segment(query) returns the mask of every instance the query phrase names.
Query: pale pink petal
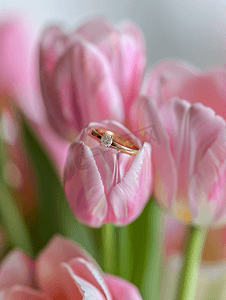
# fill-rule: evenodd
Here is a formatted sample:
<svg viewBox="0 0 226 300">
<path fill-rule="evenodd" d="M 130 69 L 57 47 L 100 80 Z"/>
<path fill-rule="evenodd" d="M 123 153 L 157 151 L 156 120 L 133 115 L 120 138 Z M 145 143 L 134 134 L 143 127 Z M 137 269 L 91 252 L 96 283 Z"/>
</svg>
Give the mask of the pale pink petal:
<svg viewBox="0 0 226 300">
<path fill-rule="evenodd" d="M 44 95 L 44 100 L 51 103 L 51 111 L 47 110 L 49 113 L 49 119 L 53 127 L 59 131 L 62 135 L 67 137 L 74 136 L 91 121 L 100 121 L 104 119 L 113 119 L 124 122 L 124 112 L 122 100 L 117 87 L 113 80 L 109 66 L 105 58 L 94 46 L 80 39 L 76 39 L 74 43 L 58 62 L 51 84 L 51 88 Z"/>
<path fill-rule="evenodd" d="M 18 250 L 12 250 L 6 257 L 2 262 L 1 264 L 0 275 L 0 289 L 9 287 L 13 285 L 19 284 L 28 286 L 33 287 L 35 283 L 34 280 L 34 264 L 32 260 L 22 252 Z"/>
<path fill-rule="evenodd" d="M 161 205 L 169 209 L 174 200 L 177 186 L 177 175 L 175 163 L 172 153 L 169 136 L 163 125 L 162 121 L 160 117 L 158 109 L 155 103 L 152 99 L 144 97 L 140 97 L 133 107 L 131 117 L 132 119 L 131 124 L 133 124 L 133 128 L 137 135 L 147 141 L 151 143 L 152 147 L 152 158 L 154 170 L 155 177 L 154 188 L 154 192 Z"/>
<path fill-rule="evenodd" d="M 206 106 L 213 108 L 217 115 L 219 115 L 226 119 L 226 84 L 225 86 L 226 78 L 226 69 L 218 70 L 212 69 L 212 70 L 200 73 L 195 76 L 192 76 L 183 81 L 178 87 L 177 96 L 183 99 L 185 99 L 192 103 L 200 102 Z"/>
<path fill-rule="evenodd" d="M 119 65 L 122 72 L 121 73 L 120 83 L 118 83 L 121 88 L 121 94 L 122 92 L 125 107 L 125 111 L 129 111 L 131 106 L 138 96 L 140 91 L 141 85 L 143 78 L 146 64 L 146 60 L 145 41 L 142 32 L 138 26 L 130 22 L 125 22 L 120 25 L 119 29 L 121 34 L 121 59 L 119 61 Z"/>
<path fill-rule="evenodd" d="M 179 91 L 182 85 L 187 78 L 191 78 L 194 74 L 199 74 L 200 71 L 196 68 L 183 61 L 176 61 L 164 60 L 155 66 L 154 66 L 146 77 L 146 79 L 143 87 L 142 92 L 156 100 L 158 106 L 169 100 L 173 97 L 179 97 L 183 99 L 190 100 L 185 97 L 178 94 Z"/>
<path fill-rule="evenodd" d="M 55 119 L 59 118 L 60 121 L 63 117 L 62 113 L 60 109 L 59 104 L 56 105 L 52 88 L 52 79 L 54 72 L 55 74 L 56 65 L 61 56 L 65 53 L 69 46 L 68 38 L 63 32 L 60 27 L 56 26 L 50 26 L 45 29 L 41 38 L 40 49 L 40 80 L 42 95 L 49 120 L 54 129 L 57 130 L 55 123 Z"/>
<path fill-rule="evenodd" d="M 145 143 L 136 155 L 134 160 L 130 168 L 121 181 L 112 188 L 109 198 L 110 203 L 111 203 L 114 215 L 114 219 L 108 221 L 113 221 L 117 224 L 124 225 L 129 223 L 136 219 L 140 215 L 144 208 L 152 192 L 153 174 L 151 159 L 151 147 L 149 143 Z"/>
<path fill-rule="evenodd" d="M 73 277 L 71 270 L 64 266 L 68 266 L 67 264 L 63 262 L 64 263 L 60 263 L 59 268 L 58 268 L 54 278 L 54 284 L 50 285 L 52 286 L 46 290 L 50 299 L 59 300 L 82 300 L 84 295 L 84 291 L 82 290 L 80 285 Z"/>
<path fill-rule="evenodd" d="M 221 224 L 226 222 L 225 216 L 226 210 L 225 200 L 226 172 L 226 131 L 224 127 L 218 135 L 216 140 L 208 149 L 201 160 L 197 164 L 196 169 L 189 182 L 189 196 L 190 204 L 193 209 L 194 217 L 195 215 L 194 222 L 204 225 L 209 224 Z"/>
<path fill-rule="evenodd" d="M 96 288 L 102 293 L 104 294 L 107 300 L 111 300 L 112 299 L 111 294 L 103 278 L 103 274 L 100 268 L 92 263 L 82 258 L 77 258 L 72 260 L 67 263 L 68 265 L 76 276 L 88 282 Z"/>
<path fill-rule="evenodd" d="M 66 46 L 66 40 L 67 40 L 66 36 L 63 32 L 60 27 L 56 26 L 48 26 L 44 31 L 41 38 L 40 51 L 41 76 L 45 76 L 46 80 L 49 77 L 54 69 L 56 63 L 58 59 L 65 50 Z"/>
<path fill-rule="evenodd" d="M 91 121 L 100 121 L 106 119 L 113 119 L 122 122 L 124 121 L 124 113 L 122 101 L 112 77 L 111 71 L 107 62 L 102 54 L 94 47 L 91 44 L 78 41 L 73 50 L 73 75 L 75 79 L 75 95 L 80 99 L 76 100 L 81 103 L 81 107 L 86 104 L 85 110 L 82 110 L 84 120 L 83 125 L 80 129 L 87 125 Z M 76 109 L 77 105 L 74 101 L 72 104 L 73 112 L 77 113 Z M 87 120 L 85 117 L 85 113 L 91 114 Z M 84 103 L 84 96 L 86 100 Z M 89 110 L 86 109 L 88 105 Z"/>
<path fill-rule="evenodd" d="M 65 268 L 70 275 L 72 279 L 73 281 L 74 279 L 75 284 L 79 285 L 82 292 L 83 290 L 84 294 L 83 298 L 78 298 L 78 300 L 84 300 L 82 299 L 93 300 L 106 300 L 106 299 L 99 289 L 97 288 L 89 282 L 80 277 L 75 274 L 73 270 L 69 264 L 64 263 L 62 266 Z M 73 300 L 73 298 L 69 298 L 72 300 Z"/>
<path fill-rule="evenodd" d="M 111 291 L 114 300 L 138 300 L 142 300 L 142 298 L 136 286 L 129 282 L 123 279 L 109 274 L 105 274 L 104 278 L 108 285 Z"/>
<path fill-rule="evenodd" d="M 104 54 L 108 61 L 111 68 L 111 71 L 123 98 L 124 106 L 125 111 L 129 111 L 130 107 L 139 94 L 140 87 L 144 72 L 145 66 L 145 49 L 143 36 L 138 27 L 128 22 L 123 24 L 118 28 L 111 29 L 113 31 L 95 43 L 99 50 Z"/>
<path fill-rule="evenodd" d="M 65 169 L 65 192 L 70 205 L 73 212 L 77 217 L 81 221 L 87 224 L 91 224 L 96 227 L 100 226 L 107 212 L 107 206 L 105 194 L 104 189 L 100 175 L 94 158 L 91 149 L 82 142 L 75 142 L 70 146 L 68 154 L 67 161 Z M 78 189 L 75 194 L 75 185 Z"/>
<path fill-rule="evenodd" d="M 78 34 L 88 41 L 92 43 L 96 44 L 108 35 L 114 30 L 114 27 L 106 18 L 102 17 L 95 17 L 91 19 L 86 21 L 86 22 L 76 29 L 75 34 L 76 35 Z"/>
<path fill-rule="evenodd" d="M 221 67 L 216 67 L 203 71 L 197 69 L 185 62 L 181 61 L 163 61 L 155 66 L 147 77 L 143 88 L 143 92 L 157 100 L 158 105 L 168 101 L 173 97 L 178 97 L 186 100 L 193 104 L 199 102 L 214 109 L 217 114 L 225 118 L 226 118 L 225 109 L 226 111 L 226 88 L 225 84 L 226 78 L 226 69 Z"/>
<path fill-rule="evenodd" d="M 64 115 L 62 111 L 61 110 L 61 106 L 56 102 L 55 95 L 53 89 L 53 80 L 52 78 L 56 68 L 56 62 L 57 64 L 59 58 L 58 55 L 54 58 L 54 55 L 52 55 L 52 48 L 49 55 L 48 50 L 44 49 L 43 52 L 41 49 L 40 68 L 40 80 L 42 95 L 48 118 L 49 121 L 52 128 L 58 132 L 58 127 L 60 127 L 60 131 L 61 129 L 61 123 L 64 123 Z M 70 133 L 66 127 L 65 131 L 67 129 L 66 133 L 65 132 L 66 138 Z M 53 47 L 55 47 L 55 39 L 53 42 Z M 58 119 L 60 124 L 59 126 L 57 121 Z M 50 58 L 55 60 L 48 62 L 52 59 Z M 46 54 L 47 58 L 44 57 Z"/>
<path fill-rule="evenodd" d="M 69 260 L 76 257 L 82 257 L 88 260 L 92 260 L 92 258 L 88 255 L 86 251 L 76 244 L 67 239 L 60 236 L 55 236 L 41 253 L 38 258 L 36 264 L 36 271 L 38 280 L 41 288 L 45 291 L 53 291 L 56 289 L 57 281 L 55 281 L 57 277 L 58 272 L 61 263 Z"/>
<path fill-rule="evenodd" d="M 129 111 L 131 104 L 138 96 L 142 79 L 144 73 L 146 60 L 145 55 L 145 47 L 144 38 L 140 29 L 134 24 L 130 22 L 125 22 L 116 27 L 115 27 L 107 20 L 105 18 L 97 17 L 86 22 L 76 30 L 76 33 L 95 45 L 104 55 L 107 59 L 111 68 L 111 72 L 117 84 L 123 98 L 125 111 Z"/>
<path fill-rule="evenodd" d="M 160 110 L 160 117 L 164 127 L 170 136 L 172 153 L 175 160 L 178 172 L 182 163 L 187 161 L 188 165 L 186 166 L 186 170 L 190 170 L 189 173 L 192 173 L 198 161 L 217 138 L 220 131 L 225 125 L 225 121 L 220 117 L 215 115 L 215 112 L 210 108 L 205 107 L 201 104 L 197 103 L 191 106 L 188 102 L 175 98 L 166 103 Z M 183 171 L 185 174 L 185 164 L 183 167 Z"/>
</svg>

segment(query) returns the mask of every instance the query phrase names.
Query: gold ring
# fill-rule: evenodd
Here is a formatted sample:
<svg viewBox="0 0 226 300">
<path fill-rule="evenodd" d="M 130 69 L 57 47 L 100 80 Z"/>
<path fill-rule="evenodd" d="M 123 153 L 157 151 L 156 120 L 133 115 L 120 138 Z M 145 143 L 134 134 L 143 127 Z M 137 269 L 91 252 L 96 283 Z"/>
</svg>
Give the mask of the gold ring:
<svg viewBox="0 0 226 300">
<path fill-rule="evenodd" d="M 111 131 L 103 129 L 93 129 L 90 134 L 91 136 L 100 142 L 100 144 L 104 146 L 109 148 L 113 148 L 119 151 L 126 153 L 130 155 L 136 155 L 139 150 L 139 147 L 135 145 L 135 143 L 127 139 L 125 139 Z"/>
</svg>

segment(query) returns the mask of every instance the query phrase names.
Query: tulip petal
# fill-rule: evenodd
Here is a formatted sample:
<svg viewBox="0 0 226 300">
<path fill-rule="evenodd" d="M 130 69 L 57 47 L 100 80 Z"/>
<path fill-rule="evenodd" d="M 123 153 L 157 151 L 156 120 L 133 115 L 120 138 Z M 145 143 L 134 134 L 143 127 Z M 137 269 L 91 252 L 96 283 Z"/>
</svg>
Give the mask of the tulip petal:
<svg viewBox="0 0 226 300">
<path fill-rule="evenodd" d="M 67 49 L 67 38 L 62 31 L 58 26 L 49 26 L 44 32 L 41 40 L 40 49 L 40 79 L 42 94 L 47 114 L 48 114 L 49 121 L 54 130 L 58 131 L 58 126 L 56 122 L 56 118 L 62 121 L 63 115 L 59 105 L 56 105 L 52 85 L 52 78 L 56 68 L 56 65 L 59 59 Z"/>
<path fill-rule="evenodd" d="M 117 224 L 123 225 L 127 224 L 135 219 L 139 216 L 143 209 L 149 199 L 152 189 L 152 175 L 151 152 L 151 145 L 146 142 L 136 155 L 134 160 L 129 170 L 121 181 L 112 188 L 110 195 L 110 202 L 112 206 L 114 214 L 114 221 Z M 108 220 L 112 222 L 113 220 Z"/>
<path fill-rule="evenodd" d="M 226 118 L 225 109 L 226 111 L 226 88 L 225 84 L 226 78 L 226 72 L 225 68 L 213 68 L 205 71 L 201 71 L 183 61 L 166 61 L 161 62 L 155 66 L 147 77 L 143 88 L 143 92 L 157 100 L 158 106 L 174 97 L 178 97 L 186 100 L 193 104 L 199 102 L 214 109 L 217 114 L 225 118 Z"/>
<path fill-rule="evenodd" d="M 85 223 L 96 227 L 100 226 L 107 212 L 107 206 L 105 194 L 104 189 L 100 175 L 92 153 L 91 149 L 82 142 L 74 142 L 70 147 L 68 153 L 67 161 L 65 171 L 65 192 L 70 205 L 72 210 L 79 220 Z M 80 189 L 75 193 L 75 186 Z"/>
<path fill-rule="evenodd" d="M 24 285 L 28 286 L 33 287 L 35 283 L 34 280 L 34 272 L 33 261 L 27 256 L 22 252 L 18 250 L 12 250 L 6 257 L 3 261 L 1 265 L 0 276 L 0 289 L 9 287 L 13 285 Z"/>
<path fill-rule="evenodd" d="M 196 68 L 183 61 L 177 61 L 163 60 L 162 62 L 158 63 L 155 67 L 151 69 L 150 73 L 147 76 L 144 83 L 142 91 L 145 95 L 149 96 L 157 101 L 157 105 L 159 106 L 174 97 L 179 97 L 183 99 L 190 100 L 183 96 L 178 94 L 178 92 L 181 86 L 186 79 L 191 77 L 191 76 L 199 73 L 199 70 Z"/>
<path fill-rule="evenodd" d="M 102 37 L 102 40 L 97 41 L 96 45 L 100 51 L 104 54 L 108 61 L 112 71 L 115 80 L 123 98 L 125 112 L 129 110 L 133 102 L 138 96 L 145 68 L 145 51 L 144 40 L 142 34 L 138 28 L 132 23 L 127 22 L 122 24 L 119 28 L 114 28 L 106 37 Z"/>
<path fill-rule="evenodd" d="M 139 95 L 140 89 L 144 74 L 146 64 L 146 60 L 145 41 L 142 32 L 138 26 L 130 22 L 125 22 L 120 25 L 119 29 L 121 34 L 121 59 L 119 62 L 119 66 L 122 71 L 119 85 L 121 88 L 121 92 L 123 96 L 125 107 L 125 111 L 129 111 L 133 103 Z M 119 74 L 119 71 L 116 73 Z"/>
<path fill-rule="evenodd" d="M 125 111 L 129 111 L 131 104 L 136 98 L 138 96 L 144 72 L 146 60 L 145 57 L 145 47 L 144 38 L 139 28 L 131 22 L 123 22 L 118 28 L 114 26 L 104 18 L 97 17 L 92 19 L 81 26 L 75 32 L 83 37 L 83 38 L 92 43 L 102 52 L 107 59 L 111 68 L 115 80 L 123 98 Z"/>
<path fill-rule="evenodd" d="M 54 109 L 50 117 L 62 134 L 70 135 L 72 133 L 69 130 L 78 132 L 91 121 L 100 121 L 104 119 L 113 119 L 124 122 L 124 113 L 123 104 L 118 89 L 113 80 L 108 63 L 104 57 L 96 48 L 87 42 L 77 39 L 72 46 L 62 58 L 59 62 L 54 75 L 52 86 L 52 99 L 58 103 L 58 108 L 52 108 Z"/>
<path fill-rule="evenodd" d="M 46 77 L 42 79 L 47 79 L 51 74 L 53 71 L 55 66 L 58 59 L 65 50 L 66 47 L 65 44 L 67 38 L 66 36 L 60 28 L 61 27 L 55 26 L 48 26 L 43 33 L 41 40 L 40 49 L 40 57 L 41 75 L 45 76 Z"/>
<path fill-rule="evenodd" d="M 57 289 L 58 282 L 55 280 L 58 273 L 59 267 L 60 269 L 60 264 L 78 256 L 88 260 L 93 260 L 89 254 L 83 249 L 75 243 L 73 243 L 68 239 L 64 238 L 60 236 L 55 236 L 50 242 L 44 250 L 39 256 L 37 260 L 36 265 L 37 278 L 40 285 L 43 290 L 47 292 L 53 291 Z"/>
<path fill-rule="evenodd" d="M 123 22 L 118 28 L 113 26 L 106 18 L 96 17 L 86 22 L 76 30 L 76 34 L 78 34 L 88 41 L 92 43 L 104 54 L 108 61 L 114 75 L 115 81 L 119 88 L 124 101 L 125 111 L 128 111 L 132 103 L 136 98 L 139 92 L 141 83 L 143 76 L 146 62 L 145 53 L 144 38 L 139 28 L 131 22 Z"/>
<path fill-rule="evenodd" d="M 95 17 L 85 22 L 80 27 L 76 29 L 75 34 L 76 35 L 78 34 L 86 40 L 92 43 L 96 44 L 101 40 L 111 33 L 114 29 L 113 25 L 105 18 L 103 17 Z"/>
<path fill-rule="evenodd" d="M 106 300 L 106 299 L 99 289 L 97 288 L 89 282 L 78 276 L 74 273 L 74 271 L 69 264 L 64 263 L 62 266 L 67 270 L 74 282 L 80 286 L 82 291 L 84 292 L 84 297 L 80 300 L 84 299 L 91 300 Z M 72 297 L 71 300 L 73 299 Z"/>
<path fill-rule="evenodd" d="M 216 114 L 221 116 L 226 120 L 226 88 L 225 84 L 226 80 L 226 69 L 218 70 L 214 69 L 216 70 L 211 70 L 194 75 L 189 78 L 185 80 L 179 85 L 177 93 L 179 97 L 187 100 L 191 103 L 201 102 L 203 104 L 212 108 L 216 113 Z"/>
<path fill-rule="evenodd" d="M 115 276 L 109 274 L 105 274 L 104 278 L 108 285 L 110 289 L 113 296 L 113 299 L 116 300 L 120 299 L 121 300 L 128 300 L 126 299 L 135 300 L 142 300 L 142 298 L 136 286 L 129 282 L 125 280 Z"/>
<path fill-rule="evenodd" d="M 210 108 L 205 107 L 201 104 L 197 103 L 191 106 L 189 102 L 174 98 L 165 104 L 160 111 L 160 117 L 171 139 L 171 147 L 178 171 L 182 160 L 188 161 L 189 167 L 189 173 L 193 173 L 196 165 L 200 158 L 217 138 L 220 131 L 225 125 L 225 121 L 220 117 L 215 115 L 215 112 Z"/>
<path fill-rule="evenodd" d="M 55 286 L 51 290 L 47 290 L 49 296 L 53 298 L 50 299 L 63 300 L 72 300 L 76 299 L 80 300 L 84 299 L 84 292 L 82 289 L 80 284 L 73 278 L 71 270 L 69 271 L 67 267 L 64 266 L 68 266 L 68 264 L 64 262 L 60 264 L 54 279 L 55 279 Z"/>
<path fill-rule="evenodd" d="M 226 222 L 225 215 L 226 209 L 225 200 L 225 196 L 226 170 L 226 130 L 224 127 L 218 135 L 216 141 L 209 147 L 204 156 L 202 160 L 198 162 L 197 169 L 191 178 L 189 184 L 190 185 L 189 190 L 189 199 L 192 207 L 195 212 L 195 217 L 194 222 L 204 225 L 211 224 L 224 223 Z M 211 174 L 211 176 L 207 176 L 207 174 Z"/>
<path fill-rule="evenodd" d="M 176 168 L 172 152 L 170 143 L 170 139 L 167 132 L 164 127 L 160 118 L 159 112 L 157 107 L 155 103 L 152 99 L 145 97 L 140 97 L 138 101 L 133 106 L 131 115 L 133 127 L 136 132 L 138 136 L 151 143 L 152 149 L 152 158 L 155 175 L 154 192 L 156 197 L 163 207 L 169 209 L 175 198 L 175 194 L 177 185 L 177 177 Z"/>
<path fill-rule="evenodd" d="M 68 264 L 75 275 L 80 278 L 88 282 L 95 287 L 104 294 L 107 300 L 111 300 L 112 298 L 109 290 L 103 278 L 103 274 L 100 268 L 96 265 L 95 265 L 88 261 L 83 259 L 84 258 L 77 258 L 68 262 Z"/>
</svg>

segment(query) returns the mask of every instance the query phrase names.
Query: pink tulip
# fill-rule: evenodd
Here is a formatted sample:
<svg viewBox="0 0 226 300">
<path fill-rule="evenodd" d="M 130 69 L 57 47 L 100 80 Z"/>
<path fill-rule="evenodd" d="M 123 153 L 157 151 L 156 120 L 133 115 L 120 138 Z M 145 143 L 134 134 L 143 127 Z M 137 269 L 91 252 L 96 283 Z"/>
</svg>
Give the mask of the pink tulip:
<svg viewBox="0 0 226 300">
<path fill-rule="evenodd" d="M 138 300 L 142 299 L 138 290 L 135 286 L 125 280 L 109 274 L 104 274 L 90 256 L 78 245 L 60 236 L 55 236 L 50 242 L 35 261 L 34 261 L 22 252 L 18 250 L 14 250 L 9 253 L 2 263 L 0 270 L 0 297 L 4 300 L 48 300 L 52 299 L 77 300 L 81 299 L 112 300 L 125 299 Z"/>
<path fill-rule="evenodd" d="M 117 225 L 125 225 L 136 219 L 140 214 L 149 199 L 150 194 L 152 190 L 152 177 L 151 148 L 149 143 L 142 144 L 131 132 L 118 122 L 114 121 L 103 121 L 99 123 L 90 123 L 80 134 L 75 142 L 71 144 L 68 152 L 65 170 L 65 192 L 72 210 L 77 218 L 82 222 L 94 227 L 98 227 L 105 223 L 114 223 Z M 92 128 L 102 128 L 110 130 L 119 135 L 128 137 L 135 141 L 140 149 L 137 154 L 133 156 L 120 152 L 115 149 L 105 147 L 89 135 Z"/>
<path fill-rule="evenodd" d="M 154 193 L 159 203 L 181 220 L 203 226 L 224 224 L 226 220 L 225 185 L 226 177 L 225 172 L 226 150 L 226 125 L 225 120 L 221 117 L 216 115 L 212 109 L 206 107 L 199 103 L 192 104 L 184 100 L 173 98 L 167 102 L 162 104 L 158 107 L 153 99 L 141 97 L 134 107 L 134 111 L 137 116 L 139 125 L 143 127 L 154 124 L 158 133 L 161 143 L 151 140 L 153 152 L 152 156 L 155 180 L 154 187 Z"/>
<path fill-rule="evenodd" d="M 186 216 L 181 219 L 195 219 L 201 223 L 225 223 L 223 194 L 224 166 L 224 150 L 217 147 L 224 147 L 224 129 L 220 129 L 224 124 L 223 120 L 210 114 L 210 109 L 209 114 L 211 123 L 204 120 L 200 113 L 200 128 L 196 129 L 198 135 L 195 142 L 189 141 L 188 144 L 198 147 L 186 162 L 190 165 L 190 169 L 186 176 L 188 182 L 190 180 L 189 187 L 184 183 L 183 191 L 187 188 L 189 196 L 185 197 L 187 202 L 189 197 L 189 208 L 183 205 L 176 209 L 181 209 Z M 158 107 L 169 101 L 173 97 L 177 97 L 189 101 L 192 105 L 189 113 L 196 110 L 192 109 L 199 106 L 195 103 L 200 102 L 204 105 L 212 108 L 216 114 L 226 119 L 226 68 L 217 66 L 205 71 L 201 71 L 185 62 L 181 61 L 163 61 L 156 65 L 151 71 L 147 77 L 143 90 L 144 94 L 150 96 L 155 99 Z M 164 126 L 170 137 L 174 142 L 170 141 L 172 152 L 178 133 L 178 129 L 173 131 L 172 127 L 166 128 L 166 121 L 163 120 Z M 181 126 L 183 112 L 175 111 L 176 116 L 169 122 L 174 123 L 173 127 Z M 177 202 L 182 204 L 183 193 L 177 191 L 181 200 Z M 186 174 L 185 166 L 179 167 L 184 170 L 178 178 Z M 202 220 L 198 218 L 199 210 L 203 210 Z M 187 152 L 182 155 L 189 156 L 189 146 L 186 146 Z M 181 152 L 183 140 L 179 141 L 181 150 L 176 150 Z M 212 151 L 216 154 L 215 158 L 210 154 Z M 186 129 L 182 127 L 180 136 Z M 173 168 L 171 172 L 172 178 L 174 172 Z M 208 175 L 208 179 L 204 174 L 206 171 Z M 179 185 L 184 181 L 181 178 Z M 176 183 L 174 179 L 171 186 Z M 174 158 L 179 155 L 174 153 Z M 176 196 L 171 195 L 171 200 Z M 191 136 L 190 130 L 188 130 L 189 136 Z M 211 118 L 215 120 L 212 124 Z M 189 140 L 189 138 L 185 138 L 184 141 Z M 195 160 L 196 155 L 200 156 Z M 178 162 L 179 156 L 175 160 Z M 210 155 L 211 159 L 207 160 Z M 179 122 L 177 126 L 175 122 Z M 206 213 L 203 209 L 207 209 Z M 178 110 L 180 105 L 178 104 Z"/>
<path fill-rule="evenodd" d="M 80 26 L 76 31 L 71 34 L 67 35 L 57 26 L 50 26 L 44 33 L 41 41 L 40 56 L 40 69 L 42 93 L 49 121 L 58 134 L 70 140 L 74 140 L 78 133 L 91 121 L 100 121 L 106 119 L 112 119 L 123 123 L 126 119 L 131 105 L 138 95 L 145 66 L 145 60 L 143 40 L 142 35 L 137 27 L 130 23 L 124 23 L 118 28 L 110 24 L 107 20 L 100 18 L 95 18 Z"/>
</svg>

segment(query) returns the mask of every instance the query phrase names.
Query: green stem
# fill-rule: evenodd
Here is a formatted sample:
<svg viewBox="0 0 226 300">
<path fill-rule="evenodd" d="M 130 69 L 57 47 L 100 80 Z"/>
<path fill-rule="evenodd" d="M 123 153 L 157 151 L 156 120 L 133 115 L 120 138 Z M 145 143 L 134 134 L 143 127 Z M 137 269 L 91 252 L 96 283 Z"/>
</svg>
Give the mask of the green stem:
<svg viewBox="0 0 226 300">
<path fill-rule="evenodd" d="M 103 262 L 103 267 L 104 271 L 112 274 L 116 274 L 117 270 L 117 266 L 116 247 L 116 235 L 114 226 L 110 224 L 107 224 L 102 227 L 102 237 L 103 241 L 102 246 L 103 256 L 102 254 Z"/>
<path fill-rule="evenodd" d="M 178 300 L 194 300 L 195 298 L 196 286 L 198 278 L 200 262 L 201 262 L 201 256 L 205 239 L 206 233 L 206 229 L 198 228 L 200 227 L 191 226 L 190 229 L 188 238 L 187 243 L 187 247 L 185 261 L 182 273 L 181 281 L 180 283 L 178 296 Z"/>
<path fill-rule="evenodd" d="M 156 300 L 160 299 L 160 283 L 162 263 L 161 250 L 161 242 L 162 240 L 160 216 L 161 218 L 161 211 L 152 196 L 150 202 L 149 215 L 147 221 L 146 228 L 143 228 L 143 230 L 146 230 L 148 234 L 146 245 L 146 254 L 144 251 L 144 259 L 146 263 L 142 278 L 141 291 L 142 295 L 145 300 L 152 299 Z"/>
<path fill-rule="evenodd" d="M 129 225 L 119 228 L 119 276 L 130 281 L 131 281 L 133 269 L 133 247 L 131 233 L 131 227 L 132 226 Z"/>
</svg>

